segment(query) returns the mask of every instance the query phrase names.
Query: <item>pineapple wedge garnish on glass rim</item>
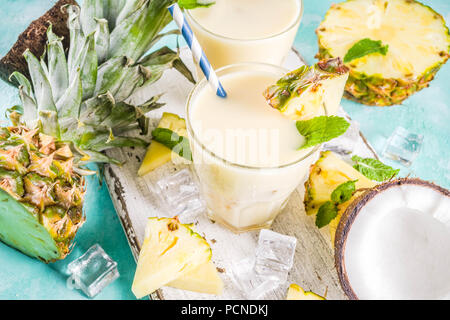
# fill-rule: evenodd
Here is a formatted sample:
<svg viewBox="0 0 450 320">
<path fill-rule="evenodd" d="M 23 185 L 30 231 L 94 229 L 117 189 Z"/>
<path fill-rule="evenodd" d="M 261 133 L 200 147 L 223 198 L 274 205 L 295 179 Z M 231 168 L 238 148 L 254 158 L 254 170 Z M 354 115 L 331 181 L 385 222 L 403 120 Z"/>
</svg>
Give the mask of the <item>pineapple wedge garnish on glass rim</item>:
<svg viewBox="0 0 450 320">
<path fill-rule="evenodd" d="M 325 59 L 311 66 L 305 65 L 288 73 L 281 78 L 273 85 L 267 88 L 263 94 L 269 105 L 278 110 L 284 115 L 294 120 L 308 120 L 319 114 L 319 109 L 325 106 L 328 115 L 336 115 L 344 92 L 344 87 L 348 77 L 348 69 L 343 63 L 340 57 L 331 59 Z"/>
<path fill-rule="evenodd" d="M 64 258 L 70 251 L 72 240 L 85 219 L 82 209 L 85 190 L 84 175 L 91 172 L 79 167 L 91 162 L 120 164 L 117 160 L 104 154 L 105 150 L 118 147 L 146 147 L 148 142 L 128 135 L 137 128 L 147 133 L 148 121 L 144 114 L 161 106 L 156 96 L 139 105 L 129 104 L 127 100 L 137 89 L 157 81 L 165 70 L 174 67 L 192 81 L 192 75 L 179 58 L 178 53 L 164 47 L 149 54 L 144 55 L 164 34 L 160 31 L 172 20 L 166 7 L 176 1 L 161 0 L 143 1 L 123 1 L 119 0 L 103 1 L 86 0 L 81 10 L 78 6 L 67 6 L 62 9 L 69 11 L 68 25 L 70 32 L 70 46 L 66 57 L 61 40 L 48 28 L 46 54 L 38 59 L 29 51 L 24 52 L 31 79 L 15 71 L 10 78 L 19 84 L 19 94 L 23 105 L 10 108 L 10 117 L 14 126 L 0 128 L 0 240 L 32 257 L 48 262 Z"/>
<path fill-rule="evenodd" d="M 400 103 L 412 94 L 428 86 L 441 66 L 449 59 L 450 37 L 449 31 L 442 16 L 429 7 L 417 1 L 411 0 L 351 0 L 333 4 L 316 31 L 318 37 L 319 49 L 318 58 L 345 57 L 350 48 L 358 42 L 367 38 L 376 41 L 381 41 L 383 46 L 388 46 L 386 54 L 375 53 L 366 55 L 345 63 L 350 69 L 350 75 L 346 87 L 345 97 L 367 105 L 388 106 Z"/>
</svg>

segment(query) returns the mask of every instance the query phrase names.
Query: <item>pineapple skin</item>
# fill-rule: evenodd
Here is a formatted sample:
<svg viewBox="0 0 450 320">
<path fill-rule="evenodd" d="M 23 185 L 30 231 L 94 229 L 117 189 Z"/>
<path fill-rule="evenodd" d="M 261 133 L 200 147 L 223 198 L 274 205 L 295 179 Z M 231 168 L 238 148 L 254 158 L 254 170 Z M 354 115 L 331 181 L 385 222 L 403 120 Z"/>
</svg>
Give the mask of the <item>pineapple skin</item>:
<svg viewBox="0 0 450 320">
<path fill-rule="evenodd" d="M 408 81 L 404 79 L 395 79 L 391 78 L 387 79 L 377 76 L 369 76 L 363 73 L 360 73 L 350 69 L 348 80 L 345 86 L 344 97 L 347 99 L 371 106 L 390 106 L 400 104 L 411 95 L 425 88 L 429 87 L 430 83 L 434 78 L 439 69 L 446 63 L 450 55 L 446 54 L 444 61 L 433 66 L 426 70 L 422 76 L 415 81 Z M 319 52 L 316 56 L 319 60 L 333 58 L 326 48 L 321 45 L 319 37 Z"/>
<path fill-rule="evenodd" d="M 400 104 L 411 95 L 425 88 L 429 87 L 430 83 L 434 78 L 436 74 L 447 61 L 450 56 L 450 46 L 447 51 L 441 53 L 442 61 L 426 69 L 416 80 L 412 80 L 391 78 L 383 78 L 378 75 L 370 75 L 353 70 L 350 66 L 349 76 L 345 87 L 344 98 L 371 106 L 390 106 Z M 315 31 L 317 36 L 319 51 L 316 56 L 317 59 L 329 59 L 333 57 L 325 46 L 321 42 L 320 32 L 321 25 Z M 431 7 L 414 0 L 409 1 L 419 4 L 432 12 L 443 21 L 445 25 L 445 21 L 441 15 L 433 10 Z M 445 26 L 449 38 L 450 38 L 450 30 Z M 329 12 L 327 12 L 323 21 L 325 21 Z M 331 9 L 336 5 L 332 5 Z"/>
<path fill-rule="evenodd" d="M 33 242 L 33 248 L 18 244 L 6 238 L 0 237 L 2 241 L 30 256 L 41 260 L 47 263 L 64 258 L 70 251 L 70 246 L 77 231 L 86 220 L 82 210 L 85 191 L 85 178 L 74 171 L 73 158 L 68 145 L 42 133 L 37 129 L 31 130 L 23 126 L 0 127 L 0 188 L 6 192 L 25 209 L 28 214 L 37 220 L 41 232 L 48 233 L 54 244 L 43 244 L 38 241 Z M 44 251 L 55 245 L 57 253 L 48 254 L 54 258 L 48 260 L 40 255 L 36 255 L 36 251 Z M 9 209 L 7 202 L 2 202 L 0 212 Z M 1 230 L 7 227 L 0 222 L 0 233 L 4 234 Z M 25 231 L 19 229 L 14 232 L 19 233 Z M 42 247 L 37 250 L 36 247 Z"/>
</svg>

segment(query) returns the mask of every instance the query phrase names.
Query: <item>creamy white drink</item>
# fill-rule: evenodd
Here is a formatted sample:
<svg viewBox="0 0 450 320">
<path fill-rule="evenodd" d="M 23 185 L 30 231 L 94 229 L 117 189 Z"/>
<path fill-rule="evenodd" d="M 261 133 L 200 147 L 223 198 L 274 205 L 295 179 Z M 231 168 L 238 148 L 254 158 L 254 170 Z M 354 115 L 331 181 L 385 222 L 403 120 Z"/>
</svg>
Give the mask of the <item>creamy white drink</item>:
<svg viewBox="0 0 450 320">
<path fill-rule="evenodd" d="M 207 203 L 210 218 L 221 223 L 238 232 L 269 226 L 285 205 L 290 194 L 305 177 L 318 152 L 318 147 L 298 150 L 305 141 L 296 129 L 295 122 L 284 116 L 278 111 L 269 106 L 262 94 L 265 88 L 277 81 L 287 70 L 275 66 L 262 64 L 242 64 L 225 67 L 217 72 L 227 93 L 227 98 L 219 98 L 205 81 L 200 82 L 192 92 L 187 104 L 187 124 L 195 168 L 203 195 Z"/>
<path fill-rule="evenodd" d="M 198 8 L 188 11 L 187 17 L 190 25 L 214 68 L 219 68 L 226 65 L 243 62 L 262 62 L 280 65 L 285 58 L 293 42 L 300 23 L 302 8 L 302 0 L 216 0 L 215 4 L 207 8 Z"/>
</svg>

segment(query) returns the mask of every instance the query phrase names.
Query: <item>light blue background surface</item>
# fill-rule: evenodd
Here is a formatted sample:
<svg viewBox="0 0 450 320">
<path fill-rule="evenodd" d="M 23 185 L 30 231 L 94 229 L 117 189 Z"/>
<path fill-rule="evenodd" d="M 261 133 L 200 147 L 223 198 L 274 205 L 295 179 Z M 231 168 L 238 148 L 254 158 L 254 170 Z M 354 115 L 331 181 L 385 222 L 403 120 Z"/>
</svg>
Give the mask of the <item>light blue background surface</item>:
<svg viewBox="0 0 450 320">
<path fill-rule="evenodd" d="M 382 160 L 401 169 L 402 176 L 410 174 L 439 184 L 450 189 L 450 64 L 446 63 L 439 72 L 430 87 L 414 95 L 401 106 L 386 108 L 367 107 L 356 103 L 344 100 L 342 104 L 353 119 L 360 122 L 361 130 L 380 155 L 386 140 L 397 126 L 402 126 L 413 132 L 424 134 L 423 150 L 410 168 L 405 168 L 385 159 Z M 112 258 L 118 262 L 121 277 L 99 294 L 95 299 L 135 299 L 130 290 L 135 268 L 135 264 L 119 221 L 117 217 L 105 184 L 100 186 L 96 177 L 89 177 L 88 182 L 88 190 L 85 204 L 87 221 L 76 237 L 77 245 L 81 248 L 86 249 L 98 242 Z M 82 293 L 76 290 L 70 290 L 65 287 L 65 279 L 51 266 L 29 258 L 0 243 L 0 299 L 87 299 Z M 33 0 L 1 0 L 0 5 L 0 56 L 4 55 L 15 41 L 19 33 L 24 30 L 30 21 L 40 16 L 52 5 L 53 1 Z M 322 0 L 318 1 L 304 0 L 304 16 L 294 44 L 309 64 L 315 62 L 314 55 L 318 52 L 315 30 L 332 2 L 338 1 Z M 17 89 L 0 82 L 1 112 L 18 102 Z M 443 15 L 446 21 L 450 21 L 450 0 L 428 0 L 422 2 L 430 6 Z M 175 45 L 175 38 L 166 38 L 162 44 Z"/>
</svg>

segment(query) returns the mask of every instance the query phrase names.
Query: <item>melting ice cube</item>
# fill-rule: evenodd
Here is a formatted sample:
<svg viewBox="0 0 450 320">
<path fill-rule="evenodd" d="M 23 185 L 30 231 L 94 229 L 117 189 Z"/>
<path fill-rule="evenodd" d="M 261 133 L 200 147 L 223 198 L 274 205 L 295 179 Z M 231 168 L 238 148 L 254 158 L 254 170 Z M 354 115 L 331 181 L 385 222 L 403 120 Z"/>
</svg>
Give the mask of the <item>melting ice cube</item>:
<svg viewBox="0 0 450 320">
<path fill-rule="evenodd" d="M 108 285 L 119 277 L 119 273 L 117 269 L 117 263 L 111 259 L 99 245 L 97 243 L 91 247 L 81 256 L 70 263 L 67 267 L 70 276 L 67 280 L 67 286 L 72 289 L 72 288 L 81 289 L 88 297 L 93 298 L 99 293 Z"/>
<path fill-rule="evenodd" d="M 254 268 L 255 266 L 255 261 L 254 257 L 250 257 L 233 263 L 231 269 L 231 278 L 235 285 L 243 292 L 247 299 L 254 300 L 262 298 L 265 294 L 272 290 L 276 289 L 281 283 L 278 281 L 266 278 L 256 273 Z"/>
<path fill-rule="evenodd" d="M 297 238 L 280 234 L 271 230 L 263 229 L 260 233 L 256 252 L 255 271 L 259 274 L 267 278 L 284 282 L 287 280 L 288 273 L 292 267 L 295 251 Z"/>
<path fill-rule="evenodd" d="M 410 166 L 420 152 L 423 140 L 423 135 L 413 133 L 409 131 L 402 127 L 397 127 L 387 141 L 385 147 L 383 151 L 383 156 L 390 159 L 398 162 L 407 167 Z"/>
<path fill-rule="evenodd" d="M 158 196 L 161 202 L 161 207 L 165 210 L 168 217 L 179 216 L 183 220 L 188 219 L 205 210 L 205 205 L 202 199 L 198 188 L 189 169 L 183 169 L 173 174 L 167 175 L 157 181 L 154 191 Z"/>
</svg>

